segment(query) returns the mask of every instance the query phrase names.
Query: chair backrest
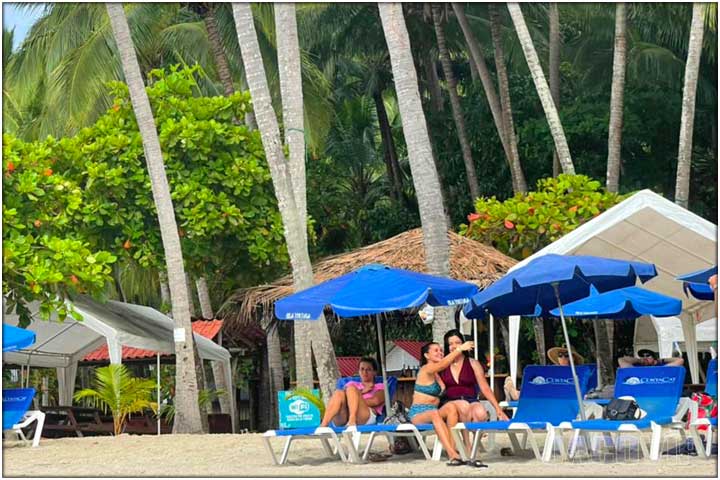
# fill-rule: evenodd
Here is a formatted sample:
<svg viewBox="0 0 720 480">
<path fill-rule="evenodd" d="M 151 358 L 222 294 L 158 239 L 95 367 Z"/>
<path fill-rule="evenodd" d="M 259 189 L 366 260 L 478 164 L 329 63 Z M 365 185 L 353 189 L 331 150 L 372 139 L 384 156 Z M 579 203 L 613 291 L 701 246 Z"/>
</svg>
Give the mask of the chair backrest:
<svg viewBox="0 0 720 480">
<path fill-rule="evenodd" d="M 708 365 L 706 376 L 706 382 L 705 393 L 713 397 L 717 397 L 718 380 L 718 376 L 717 357 L 711 360 Z"/>
<path fill-rule="evenodd" d="M 25 388 L 23 389 L 3 389 L 2 407 L 3 417 L 3 430 L 9 429 L 23 418 L 24 414 L 28 411 L 36 392 L 35 388 Z"/>
<path fill-rule="evenodd" d="M 517 411 L 513 419 L 517 421 L 547 421 L 556 426 L 559 422 L 575 420 L 579 412 L 579 408 L 571 368 L 567 366 L 550 366 L 530 365 L 525 367 Z M 594 376 L 596 371 L 592 365 L 579 365 L 576 369 L 582 392 L 586 392 L 591 381 L 590 377 Z"/>
<path fill-rule="evenodd" d="M 656 367 L 630 367 L 618 369 L 614 393 L 615 399 L 624 396 L 633 396 L 642 410 L 646 410 L 648 417 L 673 416 L 683 389 L 686 368 L 678 366 L 658 366 Z"/>
<path fill-rule="evenodd" d="M 581 383 L 581 392 L 583 396 L 591 390 L 595 389 L 598 385 L 597 366 L 596 364 L 582 364 L 575 367 L 579 377 L 587 378 L 587 383 Z M 580 371 L 588 370 L 589 372 L 587 377 L 585 377 L 585 373 L 581 377 Z"/>
</svg>

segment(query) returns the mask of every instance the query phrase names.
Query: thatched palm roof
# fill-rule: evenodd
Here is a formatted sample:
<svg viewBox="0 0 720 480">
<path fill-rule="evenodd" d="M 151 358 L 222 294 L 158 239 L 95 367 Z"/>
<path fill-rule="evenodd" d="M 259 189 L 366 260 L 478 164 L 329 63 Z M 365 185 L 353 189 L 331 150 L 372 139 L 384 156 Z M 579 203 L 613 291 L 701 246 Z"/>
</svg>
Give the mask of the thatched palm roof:
<svg viewBox="0 0 720 480">
<path fill-rule="evenodd" d="M 324 258 L 313 265 L 315 284 L 341 276 L 369 263 L 380 263 L 389 266 L 419 272 L 427 272 L 422 234 L 422 229 L 418 228 L 400 234 L 380 242 L 345 253 Z M 491 247 L 452 232 L 448 232 L 451 253 L 450 264 L 450 274 L 452 278 L 474 283 L 483 288 L 503 276 L 517 261 Z M 241 289 L 232 294 L 220 309 L 218 316 L 225 320 L 225 328 L 231 330 L 256 321 L 257 307 L 267 312 L 275 301 L 294 292 L 291 275 L 287 275 L 270 284 Z"/>
</svg>

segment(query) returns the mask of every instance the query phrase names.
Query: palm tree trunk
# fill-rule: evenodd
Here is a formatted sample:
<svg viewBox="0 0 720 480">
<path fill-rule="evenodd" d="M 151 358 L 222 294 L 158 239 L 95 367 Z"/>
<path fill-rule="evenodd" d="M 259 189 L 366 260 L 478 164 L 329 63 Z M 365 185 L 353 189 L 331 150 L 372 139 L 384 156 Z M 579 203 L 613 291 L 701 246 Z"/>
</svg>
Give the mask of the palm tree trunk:
<svg viewBox="0 0 720 480">
<path fill-rule="evenodd" d="M 212 320 L 214 317 L 214 313 L 212 305 L 206 278 L 202 276 L 196 279 L 196 288 L 198 293 L 198 297 L 200 305 L 200 309 L 202 318 L 208 320 Z"/>
<path fill-rule="evenodd" d="M 525 22 L 520 6 L 516 3 L 508 3 L 507 6 L 514 25 L 540 100 L 543 107 L 559 158 L 563 173 L 570 174 L 576 174 L 565 135 L 556 107 L 553 100 L 531 37 Z"/>
<path fill-rule="evenodd" d="M 409 161 L 419 206 L 425 252 L 429 273 L 445 277 L 449 276 L 449 252 L 448 229 L 440 193 L 441 189 L 434 163 L 430 139 L 420 97 L 416 72 L 411 52 L 409 37 L 400 3 L 379 3 L 378 6 L 391 60 L 392 69 L 408 152 Z"/>
<path fill-rule="evenodd" d="M 546 348 L 544 326 L 544 320 L 541 318 L 533 318 L 533 328 L 535 340 L 537 351 L 539 353 L 540 363 L 542 365 L 546 365 L 547 361 L 545 351 L 546 353 Z"/>
<path fill-rule="evenodd" d="M 448 50 L 447 49 L 445 35 L 440 16 L 440 7 L 437 3 L 432 5 L 432 14 L 438 46 L 439 54 L 445 78 L 448 84 L 448 89 L 453 117 L 462 152 L 465 169 L 471 197 L 471 201 L 474 205 L 475 200 L 480 197 L 480 192 L 475 165 L 472 156 L 470 145 L 467 136 L 465 123 L 457 89 L 457 83 L 453 73 Z"/>
<path fill-rule="evenodd" d="M 159 274 L 160 292 L 161 300 L 162 304 L 167 306 L 171 305 L 170 292 L 166 272 L 160 270 Z M 172 312 L 167 314 L 172 318 Z"/>
<path fill-rule="evenodd" d="M 550 3 L 549 14 L 549 84 L 552 97 L 555 103 L 556 108 L 560 109 L 560 28 L 558 3 Z M 560 166 L 558 154 L 554 150 L 553 157 L 553 177 L 557 177 L 560 172 Z"/>
<path fill-rule="evenodd" d="M 215 6 L 212 4 L 207 4 L 207 9 L 203 18 L 207 33 L 210 46 L 214 59 L 218 75 L 224 88 L 225 96 L 231 96 L 235 91 L 228 62 L 217 28 L 217 21 L 215 17 Z"/>
<path fill-rule="evenodd" d="M 437 73 L 435 60 L 430 50 L 426 52 L 424 65 L 425 67 L 432 107 L 435 113 L 444 112 L 444 104 L 441 87 Z"/>
<path fill-rule="evenodd" d="M 493 44 L 496 70 L 498 79 L 502 123 L 511 155 L 510 157 L 511 161 L 510 168 L 513 184 L 514 193 L 526 193 L 528 189 L 526 179 L 521 164 L 519 155 L 517 138 L 515 133 L 510 94 L 509 81 L 505 64 L 505 58 L 501 35 L 501 23 L 499 13 L 494 4 L 488 4 L 491 28 L 491 35 Z"/>
<path fill-rule="evenodd" d="M 107 3 L 106 7 L 121 60 L 124 74 L 129 90 L 134 111 L 141 136 L 161 233 L 167 267 L 173 314 L 177 334 L 183 331 L 184 341 L 175 341 L 176 369 L 176 392 L 174 401 L 176 408 L 173 431 L 177 433 L 203 433 L 202 421 L 198 404 L 198 386 L 197 363 L 192 332 L 189 306 L 187 297 L 186 278 L 180 241 L 168 182 L 159 141 L 149 100 L 145 88 L 124 10 L 121 3 Z"/>
<path fill-rule="evenodd" d="M 696 94 L 704 30 L 704 20 L 705 4 L 694 2 L 693 6 L 685 74 L 683 93 L 678 160 L 675 194 L 675 203 L 688 209 L 692 149 Z"/>
<path fill-rule="evenodd" d="M 400 200 L 402 195 L 402 178 L 400 174 L 399 166 L 397 155 L 391 128 L 387 114 L 381 91 L 377 90 L 373 94 L 373 98 L 375 102 L 378 121 L 380 129 L 384 156 L 388 177 L 392 186 L 392 190 L 393 196 L 396 200 Z"/>
<path fill-rule="evenodd" d="M 593 320 L 592 322 L 595 335 L 595 344 L 596 356 L 598 364 L 599 378 L 599 386 L 614 385 L 614 376 L 613 353 L 611 349 L 611 344 L 609 339 L 607 323 L 611 323 L 613 320 Z"/>
<path fill-rule="evenodd" d="M 269 373 L 268 383 L 270 395 L 271 412 L 277 412 L 278 404 L 277 393 L 284 390 L 284 376 L 282 362 L 281 345 L 278 327 L 276 322 L 271 323 L 266 315 L 263 321 L 263 328 L 266 333 L 266 348 Z M 276 416 L 272 416 L 270 428 L 275 428 L 277 420 Z"/>
<path fill-rule="evenodd" d="M 624 89 L 626 64 L 626 8 L 625 3 L 616 3 L 614 51 L 610 109 L 607 168 L 606 181 L 606 189 L 611 192 L 618 192 L 621 160 L 622 130 L 623 122 Z"/>
<path fill-rule="evenodd" d="M 188 274 L 186 277 L 187 299 L 188 299 L 189 309 L 191 317 L 197 317 L 196 312 L 196 307 L 194 301 L 193 289 L 191 276 Z"/>
<path fill-rule="evenodd" d="M 283 153 L 278 124 L 272 105 L 266 76 L 255 29 L 250 5 L 246 3 L 234 3 L 232 7 L 240 47 L 247 78 L 255 109 L 255 114 L 272 177 L 279 208 L 282 217 L 286 242 L 292 266 L 294 289 L 300 291 L 312 286 L 314 279 L 308 250 L 306 225 L 300 220 L 306 216 L 299 214 L 291 172 L 291 166 Z M 334 388 L 335 379 L 339 376 L 334 352 L 324 316 L 322 316 L 310 326 L 313 344 L 317 346 L 314 350 L 320 383 L 325 398 L 329 398 Z M 287 55 L 299 55 L 299 48 L 297 44 L 289 45 L 284 44 L 286 36 L 278 35 L 278 51 L 295 50 Z M 302 111 L 302 97 L 298 98 L 283 98 L 284 103 L 288 102 Z M 306 365 L 311 365 L 309 354 L 305 353 L 306 357 L 300 358 Z M 284 25 L 280 30 L 285 30 L 293 27 Z M 280 71 L 287 70 L 286 66 L 281 66 Z M 305 367 L 297 365 L 298 372 Z M 279 63 L 285 62 L 280 54 Z"/>
</svg>

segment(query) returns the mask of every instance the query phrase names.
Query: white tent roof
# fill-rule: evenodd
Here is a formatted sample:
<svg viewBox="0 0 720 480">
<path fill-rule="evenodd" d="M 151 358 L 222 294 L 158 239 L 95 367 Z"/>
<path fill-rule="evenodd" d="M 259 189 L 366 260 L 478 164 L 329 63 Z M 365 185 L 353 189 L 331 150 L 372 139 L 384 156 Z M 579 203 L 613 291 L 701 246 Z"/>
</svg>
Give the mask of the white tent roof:
<svg viewBox="0 0 720 480">
<path fill-rule="evenodd" d="M 59 323 L 56 313 L 52 313 L 50 321 L 40 320 L 38 310 L 40 305 L 36 302 L 29 305 L 34 320 L 27 328 L 36 333 L 37 342 L 27 349 L 16 352 L 7 352 L 3 354 L 3 362 L 42 367 L 66 367 L 82 358 L 107 341 L 111 357 L 115 363 L 119 363 L 120 346 L 126 346 L 168 353 L 174 353 L 173 329 L 175 325 L 170 318 L 158 311 L 148 307 L 112 301 L 102 304 L 84 295 L 74 302 L 75 309 L 83 316 L 83 320 L 78 322 L 68 316 L 64 322 Z M 200 357 L 204 359 L 216 361 L 229 361 L 230 355 L 227 350 L 202 336 L 194 333 Z M 3 322 L 12 325 L 18 325 L 19 319 L 14 313 L 4 315 Z"/>
<path fill-rule="evenodd" d="M 659 353 L 661 358 L 671 357 L 675 341 L 684 352 L 686 348 L 681 320 L 676 317 L 656 318 L 652 316 L 643 316 L 638 319 L 635 325 L 634 340 L 634 352 L 643 349 L 650 349 Z M 696 339 L 699 351 L 707 351 L 712 344 L 717 341 L 717 319 L 711 319 L 696 325 Z"/>
<path fill-rule="evenodd" d="M 591 220 L 514 266 L 511 271 L 526 264 L 531 260 L 550 253 L 572 255 L 591 255 L 653 263 L 657 268 L 659 275 L 642 286 L 656 292 L 682 299 L 683 309 L 680 317 L 689 336 L 694 336 L 694 329 L 689 328 L 690 322 L 698 323 L 715 317 L 714 303 L 685 296 L 681 282 L 675 280 L 675 276 L 717 265 L 717 226 L 682 207 L 649 190 L 642 190 Z M 689 355 L 694 382 L 697 382 L 697 359 Z"/>
</svg>

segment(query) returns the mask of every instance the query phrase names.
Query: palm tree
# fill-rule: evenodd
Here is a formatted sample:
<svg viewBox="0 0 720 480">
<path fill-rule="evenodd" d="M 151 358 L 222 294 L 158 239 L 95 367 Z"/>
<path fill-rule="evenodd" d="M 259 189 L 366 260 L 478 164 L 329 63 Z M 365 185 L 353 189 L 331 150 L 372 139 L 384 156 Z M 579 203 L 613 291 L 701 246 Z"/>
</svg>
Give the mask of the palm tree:
<svg viewBox="0 0 720 480">
<path fill-rule="evenodd" d="M 518 36 L 520 43 L 544 110 L 563 172 L 567 174 L 576 174 L 565 135 L 556 107 L 554 103 L 536 51 L 519 5 L 515 3 L 508 3 L 507 6 Z"/>
<path fill-rule="evenodd" d="M 110 410 L 113 416 L 114 436 L 122 434 L 128 415 L 150 409 L 157 413 L 157 403 L 152 401 L 152 395 L 156 387 L 155 381 L 147 379 L 134 378 L 123 364 L 112 364 L 105 367 L 97 368 L 95 372 L 94 388 L 80 390 L 74 396 L 75 401 L 88 399 L 94 407 L 101 408 L 105 411 Z"/>
<path fill-rule="evenodd" d="M 520 161 L 518 149 L 518 144 L 512 114 L 512 107 L 509 88 L 509 81 L 505 64 L 505 58 L 501 35 L 501 28 L 499 12 L 494 4 L 488 4 L 491 32 L 499 90 L 503 129 L 507 138 L 507 143 L 512 154 L 512 162 L 510 168 L 513 181 L 513 188 L 515 193 L 519 192 L 523 193 L 527 192 L 527 184 Z"/>
<path fill-rule="evenodd" d="M 549 84 L 552 96 L 556 108 L 560 109 L 560 73 L 559 69 L 560 65 L 560 31 L 558 3 L 550 3 L 549 14 L 549 76 Z M 556 150 L 553 155 L 553 176 L 556 177 L 560 172 L 560 165 Z"/>
<path fill-rule="evenodd" d="M 291 173 L 291 168 L 283 152 L 278 123 L 272 104 L 251 10 L 249 4 L 235 2 L 232 6 L 238 40 L 256 115 L 256 119 L 272 177 L 279 208 L 282 217 L 286 242 L 292 266 L 294 287 L 298 292 L 313 285 L 313 273 L 308 251 L 306 226 L 301 223 Z M 312 341 L 322 348 L 313 349 L 318 367 L 318 374 L 324 397 L 328 398 L 334 388 L 335 380 L 339 375 L 325 320 L 323 316 L 311 326 Z M 296 368 L 299 373 L 304 371 L 303 384 L 298 376 L 298 386 L 312 385 L 311 363 L 310 352 L 306 351 L 301 359 L 296 355 Z M 289 98 L 284 101 L 294 102 L 303 100 Z M 282 47 L 298 49 L 296 44 Z M 309 369 L 309 381 L 306 376 Z"/>
<path fill-rule="evenodd" d="M 130 31 L 122 4 L 116 3 L 107 3 L 106 7 L 125 76 L 142 141 L 162 238 L 172 302 L 173 317 L 176 327 L 175 335 L 183 335 L 184 340 L 175 342 L 177 392 L 175 401 L 178 415 L 172 431 L 178 433 L 203 433 L 202 421 L 197 403 L 198 387 L 198 377 L 196 367 L 201 367 L 193 339 L 184 265 L 179 236 L 168 182 L 154 119 L 130 34 Z"/>
<path fill-rule="evenodd" d="M 689 190 L 695 109 L 695 102 L 703 40 L 705 4 L 694 2 L 693 6 L 684 83 L 678 158 L 675 193 L 675 203 L 688 209 Z"/>
<path fill-rule="evenodd" d="M 430 139 L 420 97 L 417 77 L 401 3 L 379 3 L 378 7 L 391 61 L 392 68 L 411 170 L 420 212 L 427 267 L 431 274 L 449 277 L 449 245 L 446 220 L 440 194 L 440 185 L 434 163 Z M 453 323 L 445 312 L 433 321 L 433 337 L 437 341 Z"/>
<path fill-rule="evenodd" d="M 475 65 L 486 95 L 497 131 L 501 140 L 511 174 L 514 193 L 527 193 L 527 187 L 520 161 L 515 134 L 508 135 L 508 127 L 504 121 L 502 108 L 497 94 L 496 89 L 478 41 L 471 29 L 466 17 L 462 3 L 452 3 L 453 9 L 460 25 L 471 55 L 471 65 Z"/>
<path fill-rule="evenodd" d="M 611 93 L 607 167 L 606 184 L 607 191 L 618 192 L 619 188 L 619 183 L 621 156 L 624 90 L 626 66 L 626 24 L 627 20 L 626 7 L 624 3 L 617 3 L 615 18 L 615 35 L 612 84 Z"/>
<path fill-rule="evenodd" d="M 432 14 L 439 54 L 444 75 L 447 83 L 453 117 L 457 132 L 458 137 L 460 144 L 472 202 L 474 203 L 476 199 L 480 197 L 480 193 L 476 170 L 467 136 L 466 127 L 457 89 L 457 82 L 453 73 L 449 53 L 447 48 L 444 30 L 442 24 L 440 6 L 437 4 L 432 4 Z"/>
</svg>

